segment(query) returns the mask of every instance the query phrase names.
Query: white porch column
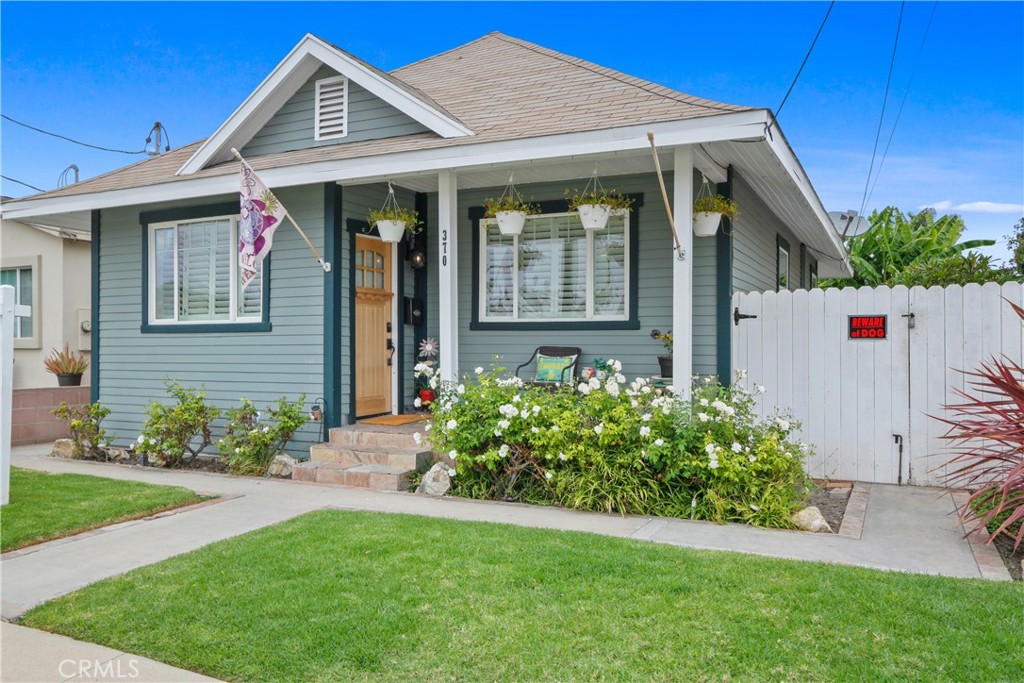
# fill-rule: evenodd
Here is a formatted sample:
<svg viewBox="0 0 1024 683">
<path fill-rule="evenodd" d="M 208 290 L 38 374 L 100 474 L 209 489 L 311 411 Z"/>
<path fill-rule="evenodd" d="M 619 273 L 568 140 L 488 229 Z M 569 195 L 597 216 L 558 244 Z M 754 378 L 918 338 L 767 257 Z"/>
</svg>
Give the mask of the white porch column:
<svg viewBox="0 0 1024 683">
<path fill-rule="evenodd" d="M 673 262 L 673 312 L 672 327 L 674 344 L 673 351 L 673 387 L 677 396 L 690 397 L 692 368 L 693 324 L 693 238 L 692 219 L 693 189 L 693 153 L 691 145 L 674 147 L 673 213 L 677 232 L 684 256 L 681 261 L 676 253 Z"/>
<path fill-rule="evenodd" d="M 458 324 L 457 229 L 458 221 L 457 174 L 453 169 L 438 173 L 438 262 L 439 284 L 439 370 L 442 380 L 455 380 L 458 376 Z"/>
</svg>

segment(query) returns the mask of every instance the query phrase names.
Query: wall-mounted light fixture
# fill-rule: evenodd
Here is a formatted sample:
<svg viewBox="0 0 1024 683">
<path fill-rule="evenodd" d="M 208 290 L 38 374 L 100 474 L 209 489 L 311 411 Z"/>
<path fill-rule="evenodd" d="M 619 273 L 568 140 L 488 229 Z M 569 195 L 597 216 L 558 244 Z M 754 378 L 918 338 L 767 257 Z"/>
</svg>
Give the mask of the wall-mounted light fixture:
<svg viewBox="0 0 1024 683">
<path fill-rule="evenodd" d="M 426 254 L 421 248 L 413 248 L 409 253 L 409 259 L 414 270 L 423 269 L 426 265 Z"/>
</svg>

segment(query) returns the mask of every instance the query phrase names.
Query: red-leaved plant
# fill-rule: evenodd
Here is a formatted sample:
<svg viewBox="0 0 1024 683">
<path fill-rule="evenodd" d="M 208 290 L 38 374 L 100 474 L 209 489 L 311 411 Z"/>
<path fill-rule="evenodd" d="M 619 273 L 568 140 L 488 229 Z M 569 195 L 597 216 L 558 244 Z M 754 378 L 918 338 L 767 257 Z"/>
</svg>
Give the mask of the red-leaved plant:
<svg viewBox="0 0 1024 683">
<path fill-rule="evenodd" d="M 970 534 L 980 530 L 990 530 L 986 542 L 990 542 L 1003 533 L 1014 540 L 1015 551 L 1024 541 L 1024 421 L 1024 369 L 1018 363 L 1004 357 L 983 364 L 977 370 L 964 372 L 975 392 L 956 391 L 966 400 L 962 403 L 943 406 L 956 413 L 952 419 L 937 418 L 951 426 L 944 438 L 953 443 L 956 454 L 948 463 L 950 469 L 945 478 L 947 485 L 973 490 L 968 503 L 960 512 L 960 517 Z M 1010 303 L 1019 318 L 1024 322 L 1024 309 Z"/>
</svg>

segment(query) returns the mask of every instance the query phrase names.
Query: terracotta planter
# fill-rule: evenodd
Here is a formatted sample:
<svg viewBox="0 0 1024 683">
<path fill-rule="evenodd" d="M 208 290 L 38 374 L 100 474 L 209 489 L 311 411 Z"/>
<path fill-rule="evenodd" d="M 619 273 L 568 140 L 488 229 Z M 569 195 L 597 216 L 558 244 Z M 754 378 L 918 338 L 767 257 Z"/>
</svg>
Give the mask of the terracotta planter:
<svg viewBox="0 0 1024 683">
<path fill-rule="evenodd" d="M 695 236 L 700 237 L 713 237 L 716 233 L 720 224 L 722 215 L 721 213 L 705 212 L 695 212 L 693 219 L 693 228 Z"/>
<path fill-rule="evenodd" d="M 499 211 L 494 215 L 501 234 L 506 235 L 520 235 L 524 226 L 527 214 L 523 211 Z"/>
<path fill-rule="evenodd" d="M 432 403 L 436 397 L 435 391 L 430 389 L 421 389 L 419 392 L 419 397 L 421 401 L 421 407 L 428 408 Z"/>
<path fill-rule="evenodd" d="M 598 230 L 606 228 L 611 213 L 611 207 L 605 204 L 580 204 L 577 209 L 583 227 L 588 230 Z"/>
<path fill-rule="evenodd" d="M 82 375 L 81 372 L 76 374 L 57 374 L 58 386 L 81 386 Z"/>
<path fill-rule="evenodd" d="M 406 225 L 406 221 L 384 220 L 376 222 L 376 227 L 383 241 L 390 243 L 396 243 L 400 242 L 405 233 Z"/>
<path fill-rule="evenodd" d="M 671 378 L 673 375 L 673 355 L 663 355 L 658 357 L 661 370 L 661 377 L 666 378 Z"/>
</svg>

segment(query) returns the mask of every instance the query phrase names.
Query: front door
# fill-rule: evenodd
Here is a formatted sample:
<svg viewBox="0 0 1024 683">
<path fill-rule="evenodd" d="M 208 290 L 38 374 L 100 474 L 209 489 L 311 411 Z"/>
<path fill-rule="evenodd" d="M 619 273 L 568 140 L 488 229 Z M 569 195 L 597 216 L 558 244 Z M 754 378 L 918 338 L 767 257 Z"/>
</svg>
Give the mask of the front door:
<svg viewBox="0 0 1024 683">
<path fill-rule="evenodd" d="M 391 245 L 369 237 L 357 236 L 354 260 L 356 301 L 355 307 L 356 357 L 356 416 L 362 417 L 391 412 L 392 399 L 392 355 L 394 351 L 392 339 Z"/>
</svg>

